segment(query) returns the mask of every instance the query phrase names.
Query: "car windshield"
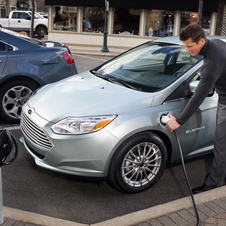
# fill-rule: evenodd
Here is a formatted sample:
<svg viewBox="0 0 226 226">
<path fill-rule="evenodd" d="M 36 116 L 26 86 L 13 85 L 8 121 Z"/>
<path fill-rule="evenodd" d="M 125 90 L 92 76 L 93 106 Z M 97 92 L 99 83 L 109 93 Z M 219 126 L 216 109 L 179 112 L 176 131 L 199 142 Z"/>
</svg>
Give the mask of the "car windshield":
<svg viewBox="0 0 226 226">
<path fill-rule="evenodd" d="M 43 42 L 41 40 L 35 39 L 32 38 L 26 35 L 21 34 L 23 33 L 14 32 L 14 31 L 2 28 L 0 30 L 6 33 L 13 35 L 17 37 L 19 37 L 23 39 L 31 42 L 38 45 L 45 46 Z"/>
<path fill-rule="evenodd" d="M 202 59 L 201 55 L 193 57 L 187 52 L 183 46 L 177 45 L 153 42 L 148 42 L 133 49 L 117 57 L 103 65 L 91 71 L 95 75 L 112 82 L 132 88 L 140 91 L 147 92 L 155 92 L 160 90 L 166 87 L 176 80 L 186 72 L 194 65 Z"/>
<path fill-rule="evenodd" d="M 43 16 L 36 12 L 34 14 L 34 19 L 45 19 Z M 32 16 L 32 12 L 28 12 L 31 16 Z"/>
</svg>

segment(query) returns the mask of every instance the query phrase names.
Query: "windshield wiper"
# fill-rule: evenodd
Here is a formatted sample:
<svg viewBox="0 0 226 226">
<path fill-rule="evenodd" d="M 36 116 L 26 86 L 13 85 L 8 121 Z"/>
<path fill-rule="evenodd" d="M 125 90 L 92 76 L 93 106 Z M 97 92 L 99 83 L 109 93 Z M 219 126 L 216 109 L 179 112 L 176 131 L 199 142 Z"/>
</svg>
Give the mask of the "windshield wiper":
<svg viewBox="0 0 226 226">
<path fill-rule="evenodd" d="M 101 74 L 97 71 L 93 70 L 90 71 L 96 76 L 108 81 L 109 79 L 109 78 Z"/>
<path fill-rule="evenodd" d="M 136 90 L 141 90 L 141 88 L 138 88 L 126 82 L 121 80 L 117 80 L 115 79 L 109 78 L 108 82 L 109 81 L 115 84 L 116 84 L 129 88 Z"/>
<path fill-rule="evenodd" d="M 103 75 L 99 73 L 97 72 L 99 71 L 92 70 L 91 72 L 95 74 L 95 76 L 99 77 L 103 79 L 113 83 L 119 85 L 129 88 L 136 90 L 141 90 L 141 88 L 136 88 L 138 87 L 133 86 L 128 83 L 124 81 L 113 78 L 110 78 Z"/>
</svg>

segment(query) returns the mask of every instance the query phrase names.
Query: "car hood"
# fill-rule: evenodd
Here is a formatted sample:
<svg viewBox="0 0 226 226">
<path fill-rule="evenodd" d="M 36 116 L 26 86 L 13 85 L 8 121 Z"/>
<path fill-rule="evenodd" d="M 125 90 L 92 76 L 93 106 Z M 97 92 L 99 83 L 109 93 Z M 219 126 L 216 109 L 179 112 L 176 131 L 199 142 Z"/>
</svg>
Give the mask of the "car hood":
<svg viewBox="0 0 226 226">
<path fill-rule="evenodd" d="M 133 111 L 144 108 L 150 107 L 154 94 L 150 93 L 146 93 L 130 89 L 107 81 L 97 77 L 88 72 L 84 72 L 60 81 L 56 83 L 50 84 L 42 88 L 34 95 L 27 102 L 30 108 L 33 108 L 37 114 L 49 121 L 56 121 L 68 116 L 85 116 L 109 114 L 122 114 L 126 112 Z"/>
</svg>

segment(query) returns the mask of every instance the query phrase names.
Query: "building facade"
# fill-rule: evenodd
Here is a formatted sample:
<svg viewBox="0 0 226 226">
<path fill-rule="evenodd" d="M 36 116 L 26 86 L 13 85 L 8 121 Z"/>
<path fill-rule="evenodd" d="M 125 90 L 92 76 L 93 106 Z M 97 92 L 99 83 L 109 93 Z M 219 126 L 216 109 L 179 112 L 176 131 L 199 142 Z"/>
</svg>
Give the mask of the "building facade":
<svg viewBox="0 0 226 226">
<path fill-rule="evenodd" d="M 0 18 L 4 18 L 8 16 L 9 12 L 15 10 L 31 10 L 32 2 L 32 0 L 21 0 L 23 1 L 17 0 L 1 0 L 0 3 Z M 35 0 L 35 6 L 36 4 L 37 0 L 36 2 Z"/>
<path fill-rule="evenodd" d="M 215 35 L 218 24 L 219 16 L 218 12 L 220 3 L 224 1 L 220 0 L 203 0 L 203 5 L 201 14 L 198 13 L 200 0 L 191 0 L 186 2 L 179 0 L 157 0 L 159 1 L 135 0 L 82 0 L 45 0 L 45 3 L 48 7 L 49 19 L 49 38 L 52 39 L 76 45 L 97 46 L 101 46 L 103 42 L 103 32 L 106 28 L 108 33 L 107 39 L 108 47 L 112 47 L 129 48 L 154 38 L 172 35 L 178 35 L 182 28 L 191 23 L 197 23 L 198 15 L 202 15 L 201 24 L 208 35 Z"/>
<path fill-rule="evenodd" d="M 49 39 L 63 42 L 72 45 L 103 46 L 103 30 L 108 31 L 107 40 L 108 47 L 112 47 L 129 48 L 155 38 L 173 35 L 178 35 L 182 28 L 191 23 L 196 23 L 199 15 L 202 15 L 201 23 L 207 34 L 212 35 L 226 35 L 226 23 L 225 0 L 202 0 L 203 4 L 201 14 L 198 13 L 200 0 L 191 0 L 186 2 L 179 0 L 160 0 L 156 1 L 150 0 L 107 0 L 44 0 L 35 0 L 35 6 L 39 5 L 43 2 L 48 9 L 49 19 Z M 4 0 L 0 2 L 0 17 L 6 17 L 11 10 L 31 10 L 32 0 Z"/>
</svg>

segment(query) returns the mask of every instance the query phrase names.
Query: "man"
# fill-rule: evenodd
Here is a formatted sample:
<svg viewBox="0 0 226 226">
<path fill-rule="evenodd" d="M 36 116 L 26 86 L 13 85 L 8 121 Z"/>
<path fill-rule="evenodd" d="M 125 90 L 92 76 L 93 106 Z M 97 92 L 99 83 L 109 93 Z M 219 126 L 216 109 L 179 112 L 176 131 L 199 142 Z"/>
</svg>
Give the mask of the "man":
<svg viewBox="0 0 226 226">
<path fill-rule="evenodd" d="M 193 193 L 195 194 L 209 190 L 218 187 L 223 186 L 226 173 L 226 139 L 225 135 L 226 129 L 226 44 L 224 41 L 217 39 L 208 40 L 203 29 L 197 24 L 191 24 L 183 29 L 180 35 L 180 39 L 188 52 L 193 56 L 199 55 L 203 56 L 204 63 L 201 69 L 201 78 L 198 86 L 193 96 L 183 111 L 176 117 L 169 115 L 170 119 L 167 124 L 168 128 L 171 132 L 178 128 L 186 122 L 200 106 L 212 88 L 215 87 L 216 91 L 218 94 L 219 98 L 218 102 L 216 127 L 214 145 L 214 157 L 211 170 L 207 176 L 204 184 L 196 188 L 192 189 Z"/>
</svg>

